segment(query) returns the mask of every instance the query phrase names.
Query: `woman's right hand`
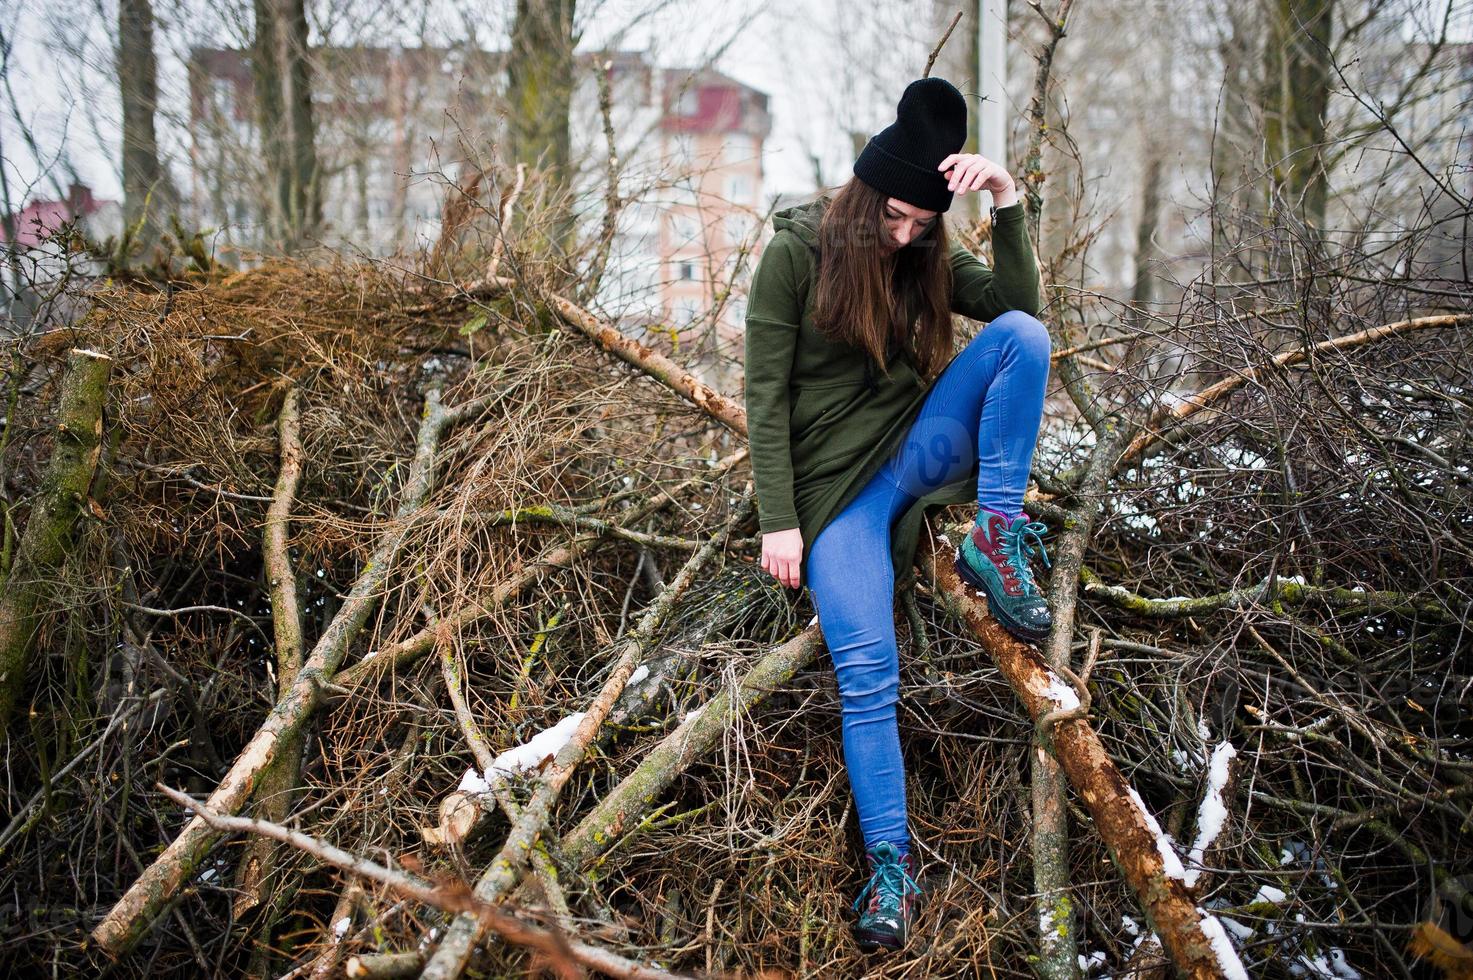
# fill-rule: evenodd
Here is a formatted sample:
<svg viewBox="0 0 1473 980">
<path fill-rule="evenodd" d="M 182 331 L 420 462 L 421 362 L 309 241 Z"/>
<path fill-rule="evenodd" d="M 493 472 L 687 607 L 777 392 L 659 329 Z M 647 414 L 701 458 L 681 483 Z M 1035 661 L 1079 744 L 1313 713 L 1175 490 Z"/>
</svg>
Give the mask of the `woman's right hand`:
<svg viewBox="0 0 1473 980">
<path fill-rule="evenodd" d="M 800 568 L 803 551 L 803 541 L 800 528 L 796 527 L 762 534 L 761 568 L 773 575 L 786 586 L 792 588 L 799 588 Z"/>
</svg>

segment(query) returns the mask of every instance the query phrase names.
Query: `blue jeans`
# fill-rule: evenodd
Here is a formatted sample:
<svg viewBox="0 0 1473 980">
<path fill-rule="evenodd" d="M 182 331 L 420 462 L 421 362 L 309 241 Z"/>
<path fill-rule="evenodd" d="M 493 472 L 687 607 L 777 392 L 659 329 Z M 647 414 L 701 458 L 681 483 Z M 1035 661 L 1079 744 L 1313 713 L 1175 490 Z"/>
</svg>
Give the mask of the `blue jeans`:
<svg viewBox="0 0 1473 980">
<path fill-rule="evenodd" d="M 1041 419 L 1051 345 L 1045 325 L 1029 314 L 1012 310 L 991 321 L 941 372 L 898 449 L 812 543 L 808 563 L 809 586 L 836 674 L 842 702 L 843 751 L 866 849 L 888 840 L 903 853 L 908 850 L 904 773 L 897 719 L 899 677 L 890 532 L 897 518 L 917 498 L 978 468 L 978 505 L 1012 518 L 1021 511 Z"/>
</svg>

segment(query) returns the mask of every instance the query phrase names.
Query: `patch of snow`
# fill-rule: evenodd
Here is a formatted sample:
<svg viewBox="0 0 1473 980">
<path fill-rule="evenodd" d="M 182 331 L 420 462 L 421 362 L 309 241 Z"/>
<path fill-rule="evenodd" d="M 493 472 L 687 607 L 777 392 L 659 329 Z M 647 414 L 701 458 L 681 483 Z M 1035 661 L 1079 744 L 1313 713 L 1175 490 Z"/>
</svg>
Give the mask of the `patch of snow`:
<svg viewBox="0 0 1473 980">
<path fill-rule="evenodd" d="M 631 675 L 625 686 L 632 686 L 638 684 L 649 676 L 649 670 L 646 665 L 640 664 Z"/>
<path fill-rule="evenodd" d="M 1079 954 L 1077 958 L 1079 967 L 1082 972 L 1088 973 L 1098 969 L 1103 969 L 1106 965 L 1106 954 L 1102 951 L 1094 951 L 1087 955 Z"/>
<path fill-rule="evenodd" d="M 335 922 L 333 928 L 333 932 L 336 939 L 341 940 L 346 934 L 351 926 L 351 918 L 346 916 Z"/>
<path fill-rule="evenodd" d="M 1127 787 L 1128 793 L 1138 808 L 1155 839 L 1157 849 L 1163 861 L 1165 875 L 1185 882 L 1186 873 L 1181 861 L 1173 847 L 1170 836 L 1165 833 L 1145 805 L 1142 799 L 1133 787 Z"/>
<path fill-rule="evenodd" d="M 699 717 L 705 705 L 703 704 L 684 714 L 681 719 L 681 724 Z"/>
<path fill-rule="evenodd" d="M 1075 690 L 1050 670 L 1048 676 L 1050 682 L 1045 694 L 1061 708 L 1066 710 L 1079 707 L 1081 702 Z"/>
<path fill-rule="evenodd" d="M 1308 861 L 1310 856 L 1309 848 L 1303 842 L 1295 840 L 1289 840 L 1281 851 L 1280 861 L 1281 865 L 1285 865 L 1297 862 L 1302 863 Z"/>
<path fill-rule="evenodd" d="M 535 770 L 547 759 L 555 756 L 570 739 L 584 716 L 584 712 L 575 712 L 561 719 L 556 725 L 538 732 L 528 741 L 504 751 L 493 760 L 490 768 L 483 775 L 472 768 L 467 770 L 458 787 L 458 791 L 480 794 L 490 793 L 494 788 L 516 772 Z"/>
<path fill-rule="evenodd" d="M 1348 963 L 1344 951 L 1338 948 L 1332 948 L 1328 955 L 1331 968 L 1341 980 L 1362 980 L 1362 975 Z"/>
<path fill-rule="evenodd" d="M 468 769 L 457 787 L 457 791 L 480 794 L 491 792 L 491 786 L 476 769 L 473 767 Z"/>
<path fill-rule="evenodd" d="M 1228 778 L 1231 759 L 1236 756 L 1236 750 L 1229 741 L 1223 741 L 1214 750 L 1209 764 L 1208 785 L 1199 809 L 1197 824 L 1197 836 L 1188 855 L 1188 862 L 1193 866 L 1185 881 L 1189 888 L 1194 885 L 1201 871 L 1205 853 L 1219 834 L 1227 819 L 1227 810 L 1223 800 L 1223 794 Z"/>
<path fill-rule="evenodd" d="M 1329 873 L 1323 858 L 1314 857 L 1309 847 L 1301 841 L 1289 840 L 1281 851 L 1280 859 L 1281 865 L 1296 863 L 1304 865 L 1310 865 L 1312 860 L 1313 867 L 1319 872 L 1319 877 L 1327 890 L 1337 890 L 1338 882 Z M 1319 724 L 1318 721 L 1307 727 L 1313 727 Z M 1319 721 L 1328 720 L 1328 717 Z"/>
<path fill-rule="evenodd" d="M 1053 931 L 1053 909 L 1046 908 L 1040 913 L 1039 920 L 1039 927 L 1040 935 L 1046 937 L 1050 935 Z"/>
<path fill-rule="evenodd" d="M 1218 915 L 1217 918 L 1223 924 L 1225 928 L 1240 940 L 1246 940 L 1255 935 L 1256 930 L 1238 921 L 1227 916 Z"/>
<path fill-rule="evenodd" d="M 526 742 L 505 751 L 495 758 L 486 776 L 488 782 L 495 783 L 508 777 L 517 771 L 536 769 L 546 758 L 555 756 L 571 738 L 586 713 L 580 711 L 569 714 L 552 727 L 539 732 Z"/>
<path fill-rule="evenodd" d="M 1250 980 L 1249 975 L 1243 965 L 1222 924 L 1215 916 L 1198 906 L 1197 910 L 1201 916 L 1200 925 L 1211 945 L 1222 973 L 1229 980 Z"/>
<path fill-rule="evenodd" d="M 1324 978 L 1331 980 L 1337 980 L 1337 976 L 1328 960 L 1324 956 L 1299 954 L 1288 965 L 1289 973 L 1294 976 Z"/>
<path fill-rule="evenodd" d="M 1129 916 L 1122 915 L 1121 927 L 1131 936 L 1136 937 L 1141 936 L 1141 928 L 1138 922 Z"/>
<path fill-rule="evenodd" d="M 817 624 L 819 622 L 819 618 L 817 614 L 811 620 L 807 625 L 810 627 Z"/>
<path fill-rule="evenodd" d="M 1264 884 L 1260 886 L 1254 900 L 1256 902 L 1267 902 L 1273 904 L 1280 904 L 1284 902 L 1287 896 L 1284 891 L 1271 885 Z"/>
</svg>

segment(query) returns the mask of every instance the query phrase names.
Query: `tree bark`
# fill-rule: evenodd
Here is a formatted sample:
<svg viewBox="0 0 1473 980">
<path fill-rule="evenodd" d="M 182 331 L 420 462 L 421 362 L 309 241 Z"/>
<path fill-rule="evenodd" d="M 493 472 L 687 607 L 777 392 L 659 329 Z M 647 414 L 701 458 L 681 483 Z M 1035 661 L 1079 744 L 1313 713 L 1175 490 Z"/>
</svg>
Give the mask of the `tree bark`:
<svg viewBox="0 0 1473 980">
<path fill-rule="evenodd" d="M 1334 0 L 1276 0 L 1268 4 L 1268 34 L 1265 55 L 1262 104 L 1267 168 L 1271 177 L 1271 192 L 1279 195 L 1312 228 L 1323 229 L 1327 191 L 1324 152 L 1331 71 L 1330 66 Z"/>
<path fill-rule="evenodd" d="M 1233 282 L 1251 282 L 1253 267 L 1251 261 L 1243 261 L 1232 235 L 1232 224 L 1236 213 L 1260 203 L 1253 199 L 1258 180 L 1251 171 L 1256 156 L 1255 143 L 1256 135 L 1255 114 L 1261 100 L 1252 80 L 1255 76 L 1255 53 L 1261 34 L 1259 11 L 1256 7 L 1230 3 L 1225 9 L 1228 25 L 1218 51 L 1222 66 L 1222 108 L 1211 145 L 1212 200 L 1212 243 L 1216 262 L 1222 263 L 1225 278 Z"/>
<path fill-rule="evenodd" d="M 223 814 L 236 814 L 255 791 L 264 772 L 295 738 L 322 699 L 321 686 L 330 682 L 348 649 L 382 594 L 388 571 L 412 526 L 414 514 L 430 495 L 441 437 L 452 424 L 465 416 L 472 405 L 449 411 L 440 406 L 438 392 L 433 388 L 427 396 L 415 453 L 396 514 L 332 622 L 318 640 L 284 699 L 278 702 L 207 802 L 210 809 Z M 144 872 L 93 931 L 93 940 L 108 954 L 118 957 L 132 948 L 152 924 L 160 911 L 189 879 L 220 834 L 202 816 L 196 815 L 167 849 Z"/>
<path fill-rule="evenodd" d="M 1034 879 L 1041 934 L 1037 972 L 1041 978 L 1073 978 L 1080 975 L 1077 924 L 1070 895 L 1069 834 L 1066 775 L 1055 757 L 1049 752 L 1045 737 L 1038 739 L 1033 749 L 1032 787 Z M 1109 426 L 1101 434 L 1091 455 L 1089 470 L 1079 492 L 1079 507 L 1065 524 L 1053 565 L 1049 598 L 1053 624 L 1044 648 L 1049 668 L 1068 676 L 1072 673 L 1071 653 L 1078 594 L 1079 570 L 1100 505 L 1099 499 L 1123 435 L 1115 426 Z"/>
<path fill-rule="evenodd" d="M 75 527 L 87 504 L 101 451 L 102 420 L 113 359 L 92 350 L 72 349 L 62 378 L 52 454 L 0 597 L 0 739 L 24 688 L 27 666 L 49 589 L 46 584 L 62 566 L 73 543 Z"/>
<path fill-rule="evenodd" d="M 572 253 L 574 225 L 567 194 L 571 184 L 570 113 L 572 93 L 576 80 L 574 18 L 576 0 L 517 0 L 507 65 L 508 133 L 512 162 L 545 172 L 543 183 L 551 209 L 545 230 L 525 229 L 522 237 L 527 254 L 541 254 L 535 239 L 545 234 L 545 246 L 551 246 L 550 255 L 560 262 Z"/>
<path fill-rule="evenodd" d="M 1093 818 L 1096 828 L 1181 975 L 1194 979 L 1247 977 L 1219 921 L 1198 907 L 1183 881 L 1166 864 L 1165 844 L 1098 737 L 1085 717 L 1075 717 L 1057 722 L 1051 737 L 1060 764 Z M 1064 684 L 1033 647 L 1016 640 L 986 614 L 985 600 L 975 597 L 958 576 L 953 565 L 955 546 L 936 543 L 930 535 L 922 535 L 918 558 L 923 572 L 939 593 L 954 601 L 957 613 L 976 635 L 1035 723 L 1064 705 L 1049 694 Z M 961 531 L 954 528 L 951 535 L 959 538 Z"/>
<path fill-rule="evenodd" d="M 316 234 L 321 226 L 320 177 L 315 142 L 316 130 L 312 99 L 309 35 L 304 0 L 254 0 L 255 26 L 252 54 L 256 115 L 271 204 L 266 223 L 271 235 L 284 250 L 292 251 Z"/>
<path fill-rule="evenodd" d="M 149 245 L 157 241 L 163 226 L 160 219 L 178 210 L 177 196 L 159 157 L 155 126 L 157 99 L 157 67 L 153 44 L 153 18 L 150 0 L 119 0 L 117 67 L 123 116 L 122 137 L 122 179 L 124 194 L 124 220 L 129 228 L 136 228 L 142 241 Z"/>
<path fill-rule="evenodd" d="M 263 559 L 271 603 L 275 650 L 278 701 L 286 698 L 302 667 L 304 643 L 296 578 L 289 554 L 289 520 L 302 470 L 303 453 L 299 433 L 300 419 L 297 388 L 287 387 L 278 420 L 280 466 L 273 499 L 267 510 L 263 540 Z M 264 901 L 268 910 L 259 927 L 266 940 L 280 905 L 271 901 L 273 890 L 271 879 L 277 864 L 278 845 L 267 837 L 252 837 L 237 871 L 238 894 L 232 908 L 237 919 Z M 261 818 L 275 823 L 284 822 L 298 796 L 306 731 L 299 731 L 282 741 L 279 753 L 264 773 L 256 790 Z M 271 944 L 263 941 L 260 948 L 270 951 Z"/>
</svg>

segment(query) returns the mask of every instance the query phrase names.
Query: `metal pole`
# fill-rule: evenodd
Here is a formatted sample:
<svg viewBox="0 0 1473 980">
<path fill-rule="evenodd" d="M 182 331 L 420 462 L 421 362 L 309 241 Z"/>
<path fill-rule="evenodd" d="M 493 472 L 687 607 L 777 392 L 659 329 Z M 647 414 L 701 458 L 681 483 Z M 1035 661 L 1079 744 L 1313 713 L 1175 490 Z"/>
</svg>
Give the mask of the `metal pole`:
<svg viewBox="0 0 1473 980">
<path fill-rule="evenodd" d="M 979 130 L 977 143 L 978 151 L 982 156 L 1008 167 L 1012 165 L 1007 156 L 1007 73 L 1006 52 L 1007 0 L 979 0 L 977 81 L 981 104 L 977 114 Z"/>
</svg>

